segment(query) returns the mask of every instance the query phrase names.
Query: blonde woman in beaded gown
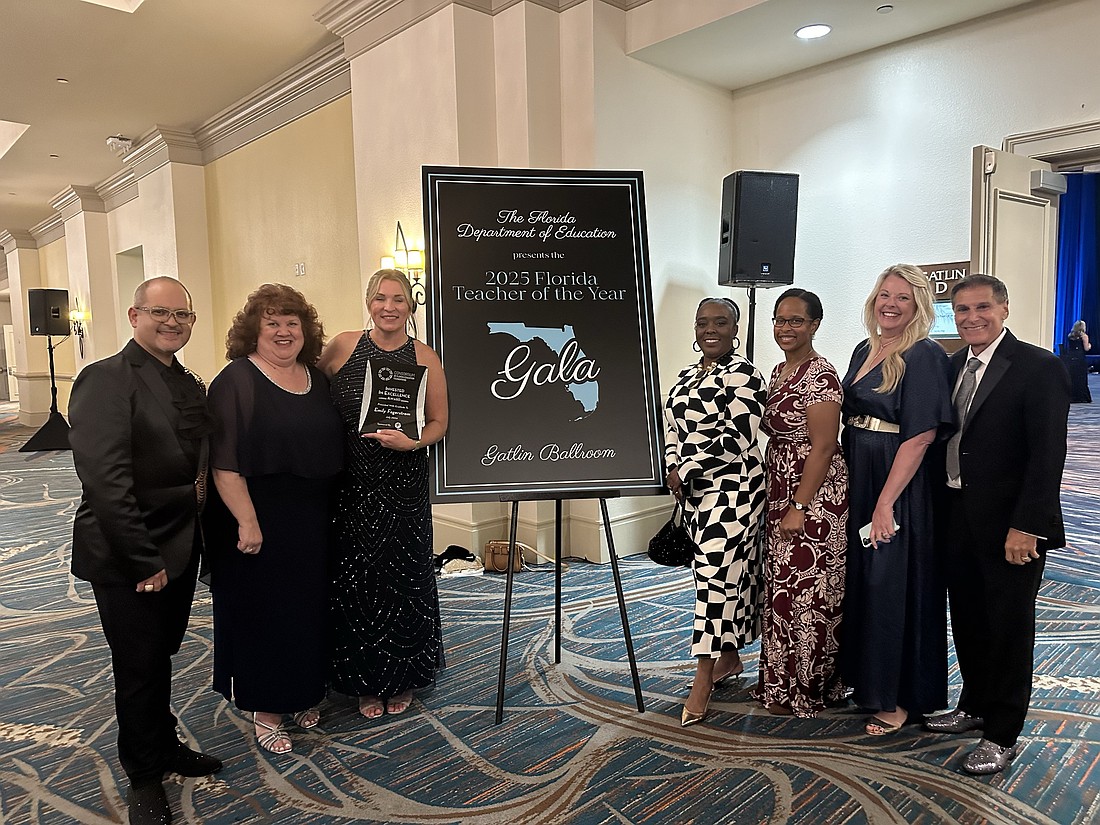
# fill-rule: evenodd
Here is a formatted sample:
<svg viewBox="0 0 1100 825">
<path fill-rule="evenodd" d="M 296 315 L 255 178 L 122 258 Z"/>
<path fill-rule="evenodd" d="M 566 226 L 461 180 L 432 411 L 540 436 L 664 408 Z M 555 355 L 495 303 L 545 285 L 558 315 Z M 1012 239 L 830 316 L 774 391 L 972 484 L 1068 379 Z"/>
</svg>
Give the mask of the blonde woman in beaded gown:
<svg viewBox="0 0 1100 825">
<path fill-rule="evenodd" d="M 337 539 L 332 578 L 333 657 L 330 680 L 335 691 L 358 697 L 360 713 L 368 719 L 404 712 L 411 704 L 414 690 L 431 685 L 444 658 L 432 549 L 432 523 L 429 497 L 427 447 L 443 438 L 449 422 L 446 383 L 440 360 L 433 350 L 407 333 L 415 305 L 407 276 L 398 270 L 381 270 L 372 276 L 365 295 L 372 326 L 368 330 L 344 332 L 332 339 L 318 365 L 331 378 L 334 403 L 344 421 L 346 468 L 338 493 L 336 519 Z M 428 368 L 424 426 L 418 440 L 394 429 L 360 436 L 359 423 L 367 361 L 372 358 L 419 364 Z"/>
</svg>

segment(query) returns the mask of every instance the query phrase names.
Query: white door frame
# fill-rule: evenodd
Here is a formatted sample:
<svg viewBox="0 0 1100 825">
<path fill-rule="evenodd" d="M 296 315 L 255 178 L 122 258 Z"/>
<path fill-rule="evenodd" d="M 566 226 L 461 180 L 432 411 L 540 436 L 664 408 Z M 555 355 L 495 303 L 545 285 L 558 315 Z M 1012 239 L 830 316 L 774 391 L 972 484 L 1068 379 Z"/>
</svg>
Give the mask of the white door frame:
<svg viewBox="0 0 1100 825">
<path fill-rule="evenodd" d="M 1051 163 L 1057 171 L 1075 170 L 1090 164 L 1100 163 L 1100 120 L 1073 125 L 1056 127 L 1011 135 L 1005 138 L 1002 145 L 1004 151 L 1026 156 Z"/>
</svg>

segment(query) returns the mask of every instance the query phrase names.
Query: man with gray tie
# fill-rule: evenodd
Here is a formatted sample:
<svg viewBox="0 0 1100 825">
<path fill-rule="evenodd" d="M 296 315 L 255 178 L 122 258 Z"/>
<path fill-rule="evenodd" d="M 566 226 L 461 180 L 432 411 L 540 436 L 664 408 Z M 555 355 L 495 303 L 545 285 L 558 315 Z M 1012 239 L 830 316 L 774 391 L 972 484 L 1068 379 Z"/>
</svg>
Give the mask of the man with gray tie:
<svg viewBox="0 0 1100 825">
<path fill-rule="evenodd" d="M 963 685 L 957 709 L 925 720 L 925 727 L 933 732 L 958 733 L 981 729 L 984 737 L 962 762 L 964 772 L 989 775 L 1004 770 L 1020 750 L 1017 743 L 1028 709 L 1032 685 L 1036 599 L 1048 550 L 1066 545 L 1059 496 L 1066 451 L 1070 379 L 1060 360 L 1049 351 L 1020 341 L 1003 325 L 1010 312 L 1006 284 L 991 275 L 971 275 L 956 283 L 951 293 L 956 326 L 966 346 L 952 356 L 959 430 L 948 443 L 942 519 L 946 544 L 952 631 Z"/>
</svg>

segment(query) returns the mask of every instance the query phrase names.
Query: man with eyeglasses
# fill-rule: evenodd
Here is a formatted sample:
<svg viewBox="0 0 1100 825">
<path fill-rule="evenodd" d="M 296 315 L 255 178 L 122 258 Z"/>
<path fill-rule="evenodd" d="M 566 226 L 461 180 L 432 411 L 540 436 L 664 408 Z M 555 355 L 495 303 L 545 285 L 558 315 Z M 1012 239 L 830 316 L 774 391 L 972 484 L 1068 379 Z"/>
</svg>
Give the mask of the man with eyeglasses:
<svg viewBox="0 0 1100 825">
<path fill-rule="evenodd" d="M 197 522 L 205 491 L 207 438 L 212 428 L 201 381 L 183 368 L 174 356 L 190 339 L 195 318 L 188 290 L 174 278 L 158 277 L 139 285 L 128 313 L 134 337 L 118 354 L 83 368 L 74 384 L 69 405 L 71 447 L 83 494 L 73 524 L 72 573 L 91 584 L 112 660 L 120 762 L 130 781 L 129 822 L 135 825 L 170 823 L 171 814 L 162 781 L 166 771 L 196 778 L 216 772 L 223 766 L 218 759 L 190 749 L 178 739 L 171 704 L 172 655 L 179 650 L 189 620 L 202 544 Z"/>
</svg>

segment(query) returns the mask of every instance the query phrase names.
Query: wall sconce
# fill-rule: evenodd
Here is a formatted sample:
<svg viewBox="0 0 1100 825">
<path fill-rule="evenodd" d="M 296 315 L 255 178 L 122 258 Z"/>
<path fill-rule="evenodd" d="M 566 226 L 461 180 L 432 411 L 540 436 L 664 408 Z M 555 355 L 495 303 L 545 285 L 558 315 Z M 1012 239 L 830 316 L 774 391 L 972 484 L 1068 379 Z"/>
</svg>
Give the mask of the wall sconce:
<svg viewBox="0 0 1100 825">
<path fill-rule="evenodd" d="M 80 356 L 84 358 L 84 341 L 86 332 L 84 326 L 85 322 L 89 320 L 89 314 L 79 308 L 79 301 L 75 300 L 75 308 L 70 311 L 69 316 L 73 335 L 77 338 Z"/>
<path fill-rule="evenodd" d="M 424 251 L 418 247 L 410 249 L 406 241 L 400 221 L 397 221 L 393 256 L 389 255 L 381 257 L 381 269 L 397 269 L 406 272 L 410 279 L 413 298 L 418 307 L 424 305 L 426 300 L 424 261 Z"/>
</svg>

